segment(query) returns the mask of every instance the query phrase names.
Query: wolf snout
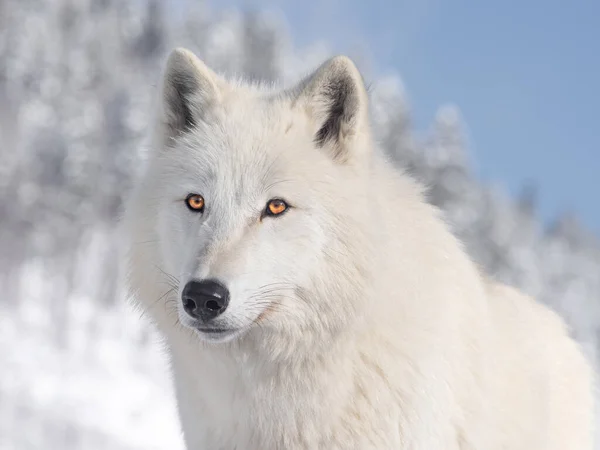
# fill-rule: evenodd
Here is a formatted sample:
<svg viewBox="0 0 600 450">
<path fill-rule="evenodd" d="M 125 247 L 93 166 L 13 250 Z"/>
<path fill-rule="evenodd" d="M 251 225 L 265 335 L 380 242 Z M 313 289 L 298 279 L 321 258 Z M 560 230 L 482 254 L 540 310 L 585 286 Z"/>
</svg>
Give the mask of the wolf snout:
<svg viewBox="0 0 600 450">
<path fill-rule="evenodd" d="M 187 283 L 182 292 L 182 302 L 184 310 L 190 317 L 205 322 L 212 320 L 224 312 L 228 305 L 229 301 L 229 290 L 223 284 L 216 280 L 209 279 L 200 281 L 193 280 Z"/>
</svg>

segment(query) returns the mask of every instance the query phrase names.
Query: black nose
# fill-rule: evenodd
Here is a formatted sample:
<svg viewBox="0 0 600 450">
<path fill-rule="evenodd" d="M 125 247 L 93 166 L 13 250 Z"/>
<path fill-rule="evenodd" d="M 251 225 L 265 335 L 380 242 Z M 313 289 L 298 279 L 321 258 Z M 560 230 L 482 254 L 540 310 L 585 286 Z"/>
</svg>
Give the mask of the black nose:
<svg viewBox="0 0 600 450">
<path fill-rule="evenodd" d="M 187 283 L 182 292 L 182 301 L 185 312 L 194 318 L 203 321 L 208 321 L 223 313 L 227 307 L 229 302 L 229 292 L 227 288 L 216 280 L 204 280 L 202 281 L 191 281 Z"/>
</svg>

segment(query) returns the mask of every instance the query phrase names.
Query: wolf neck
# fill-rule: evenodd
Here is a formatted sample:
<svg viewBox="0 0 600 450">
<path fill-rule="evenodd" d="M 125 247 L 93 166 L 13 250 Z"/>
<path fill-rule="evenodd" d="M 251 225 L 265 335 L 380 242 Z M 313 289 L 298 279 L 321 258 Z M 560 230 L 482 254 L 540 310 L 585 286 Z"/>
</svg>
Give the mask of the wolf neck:
<svg viewBox="0 0 600 450">
<path fill-rule="evenodd" d="M 336 415 L 326 405 L 346 405 L 351 397 L 352 375 L 353 345 L 345 338 L 338 339 L 327 348 L 323 347 L 313 352 L 299 353 L 288 358 L 268 360 L 253 343 L 227 346 L 202 346 L 190 343 L 187 335 L 187 343 L 184 338 L 171 348 L 175 385 L 182 423 L 187 440 L 193 440 L 197 423 L 185 423 L 192 417 L 205 421 L 209 427 L 225 430 L 239 429 L 242 435 L 247 427 L 253 430 L 253 434 L 266 423 L 271 428 L 268 434 L 273 437 L 298 425 L 299 415 L 298 398 L 303 398 L 304 414 L 306 405 L 311 405 L 311 417 L 323 426 Z"/>
<path fill-rule="evenodd" d="M 278 352 L 269 351 L 270 344 L 261 341 L 264 337 L 257 335 L 251 335 L 243 337 L 239 341 L 227 344 L 207 345 L 190 338 L 189 334 L 170 337 L 169 342 L 170 351 L 175 371 L 185 371 L 191 373 L 205 374 L 210 372 L 217 373 L 224 369 L 228 372 L 226 377 L 237 376 L 240 382 L 246 381 L 255 385 L 255 377 L 264 380 L 269 378 L 286 377 L 306 371 L 325 370 L 331 371 L 333 366 L 338 366 L 351 358 L 350 351 L 354 346 L 352 342 L 357 337 L 348 331 L 334 338 L 327 339 L 327 345 L 320 345 L 316 343 L 304 345 L 295 345 L 291 348 L 280 348 Z"/>
</svg>

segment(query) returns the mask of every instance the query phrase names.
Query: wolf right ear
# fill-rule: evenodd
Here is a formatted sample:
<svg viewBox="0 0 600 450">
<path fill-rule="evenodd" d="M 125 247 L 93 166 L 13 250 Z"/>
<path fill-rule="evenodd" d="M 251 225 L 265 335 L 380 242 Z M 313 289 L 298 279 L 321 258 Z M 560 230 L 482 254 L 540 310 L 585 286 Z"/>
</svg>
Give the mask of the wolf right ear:
<svg viewBox="0 0 600 450">
<path fill-rule="evenodd" d="M 163 77 L 162 92 L 162 120 L 167 129 L 168 137 L 173 137 L 194 128 L 203 118 L 209 108 L 220 100 L 220 87 L 221 79 L 190 51 L 183 48 L 176 48 L 169 55 Z"/>
<path fill-rule="evenodd" d="M 323 148 L 329 152 L 334 159 L 342 161 L 350 159 L 359 153 L 363 153 L 369 146 L 364 144 L 363 138 L 369 135 L 368 102 L 368 97 L 362 76 L 351 59 L 344 56 L 336 56 L 323 63 L 312 75 L 302 81 L 296 89 L 296 97 L 293 104 L 302 108 L 308 115 L 313 126 L 314 140 L 317 147 Z"/>
</svg>

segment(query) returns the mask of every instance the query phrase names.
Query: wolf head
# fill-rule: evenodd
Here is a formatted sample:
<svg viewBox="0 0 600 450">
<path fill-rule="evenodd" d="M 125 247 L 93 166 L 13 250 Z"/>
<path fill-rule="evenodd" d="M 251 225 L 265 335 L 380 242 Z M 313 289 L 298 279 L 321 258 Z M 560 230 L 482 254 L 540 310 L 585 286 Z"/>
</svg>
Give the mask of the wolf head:
<svg viewBox="0 0 600 450">
<path fill-rule="evenodd" d="M 176 49 L 169 56 L 164 74 L 148 166 L 130 201 L 128 211 L 130 248 L 129 279 L 137 299 L 167 333 L 175 326 L 194 331 L 202 341 L 227 342 L 249 335 L 266 342 L 274 336 L 285 335 L 288 340 L 305 339 L 308 328 L 313 338 L 341 331 L 358 313 L 368 280 L 370 195 L 368 177 L 372 146 L 368 118 L 367 93 L 360 73 L 347 57 L 333 57 L 292 89 L 267 89 L 226 80 L 212 71 L 188 50 Z"/>
</svg>

